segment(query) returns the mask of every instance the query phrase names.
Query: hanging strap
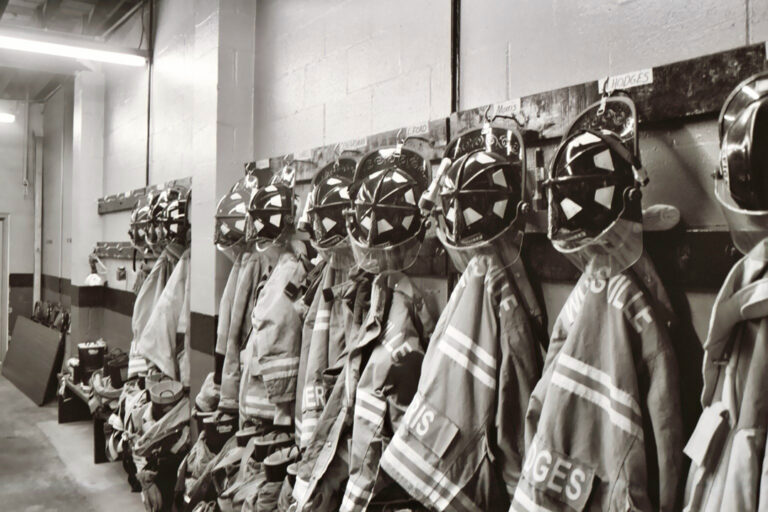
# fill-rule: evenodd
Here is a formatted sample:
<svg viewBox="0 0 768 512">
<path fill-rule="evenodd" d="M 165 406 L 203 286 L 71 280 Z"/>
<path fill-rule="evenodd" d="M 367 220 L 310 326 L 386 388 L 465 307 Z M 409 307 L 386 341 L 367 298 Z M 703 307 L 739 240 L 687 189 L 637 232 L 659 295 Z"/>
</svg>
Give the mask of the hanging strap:
<svg viewBox="0 0 768 512">
<path fill-rule="evenodd" d="M 545 310 L 541 305 L 537 296 L 531 284 L 526 270 L 523 263 L 522 258 L 519 258 L 507 268 L 513 278 L 509 281 L 513 286 L 522 304 L 540 343 L 543 347 L 548 347 L 547 320 Z"/>
</svg>

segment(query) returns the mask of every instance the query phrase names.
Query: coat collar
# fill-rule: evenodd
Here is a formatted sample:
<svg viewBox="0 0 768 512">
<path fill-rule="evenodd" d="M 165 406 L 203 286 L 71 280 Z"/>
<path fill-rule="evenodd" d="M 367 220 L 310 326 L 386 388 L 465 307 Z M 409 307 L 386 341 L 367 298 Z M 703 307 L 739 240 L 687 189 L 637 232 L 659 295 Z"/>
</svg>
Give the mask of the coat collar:
<svg viewBox="0 0 768 512">
<path fill-rule="evenodd" d="M 712 359 L 716 361 L 728 358 L 733 338 L 731 334 L 734 327 L 742 321 L 768 317 L 768 279 L 766 275 L 768 268 L 768 239 L 765 239 L 756 246 L 732 268 L 719 292 L 714 304 L 707 338 L 704 344 L 704 348 Z"/>
</svg>

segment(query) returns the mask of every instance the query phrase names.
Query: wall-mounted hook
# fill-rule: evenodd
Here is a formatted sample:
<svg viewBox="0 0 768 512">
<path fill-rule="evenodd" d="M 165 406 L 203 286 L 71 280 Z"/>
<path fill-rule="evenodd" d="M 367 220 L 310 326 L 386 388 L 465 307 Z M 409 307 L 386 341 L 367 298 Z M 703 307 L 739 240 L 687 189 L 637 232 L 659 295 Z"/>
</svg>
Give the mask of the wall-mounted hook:
<svg viewBox="0 0 768 512">
<path fill-rule="evenodd" d="M 492 107 L 492 105 L 488 105 L 485 110 L 483 115 L 483 119 L 486 123 L 490 123 L 491 121 L 490 115 L 490 111 Z"/>
</svg>

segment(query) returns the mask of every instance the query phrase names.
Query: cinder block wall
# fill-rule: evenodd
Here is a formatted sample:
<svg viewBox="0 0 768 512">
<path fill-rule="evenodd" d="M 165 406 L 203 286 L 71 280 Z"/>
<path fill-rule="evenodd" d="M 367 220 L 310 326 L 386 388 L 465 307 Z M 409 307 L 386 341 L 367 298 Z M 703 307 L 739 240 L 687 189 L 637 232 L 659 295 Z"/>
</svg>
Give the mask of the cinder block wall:
<svg viewBox="0 0 768 512">
<path fill-rule="evenodd" d="M 73 87 L 71 81 L 66 81 L 48 101 L 43 108 L 43 201 L 42 262 L 42 299 L 52 302 L 60 302 L 68 308 L 71 304 L 70 276 L 71 254 L 71 204 L 73 193 L 71 185 L 72 161 L 72 131 Z M 34 248 L 34 238 L 30 238 L 29 247 Z M 34 236 L 34 228 L 30 233 Z"/>
<path fill-rule="evenodd" d="M 450 0 L 395 0 L 384 2 L 373 0 L 259 0 L 257 14 L 255 137 L 255 153 L 259 159 L 358 137 L 446 116 L 450 113 Z"/>
</svg>

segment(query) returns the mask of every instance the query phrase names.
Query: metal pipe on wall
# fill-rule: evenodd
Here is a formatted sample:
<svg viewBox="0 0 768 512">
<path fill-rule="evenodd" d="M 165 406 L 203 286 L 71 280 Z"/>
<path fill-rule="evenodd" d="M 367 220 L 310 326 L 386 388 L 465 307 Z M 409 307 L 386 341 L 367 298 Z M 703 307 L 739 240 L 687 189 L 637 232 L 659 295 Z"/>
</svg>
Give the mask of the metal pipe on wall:
<svg viewBox="0 0 768 512">
<path fill-rule="evenodd" d="M 43 206 L 42 202 L 43 196 L 43 138 L 33 132 L 34 152 L 34 251 L 33 284 L 33 305 L 41 300 L 42 290 L 42 228 Z"/>
<path fill-rule="evenodd" d="M 451 5 L 451 112 L 458 112 L 460 107 L 460 49 L 461 7 L 461 0 L 452 0 Z"/>
<path fill-rule="evenodd" d="M 148 43 L 148 61 L 147 103 L 147 111 L 146 116 L 147 120 L 146 131 L 146 157 L 145 180 L 145 186 L 150 185 L 151 129 L 151 110 L 152 88 L 153 61 L 154 41 L 154 0 L 149 0 L 149 20 Z"/>
<path fill-rule="evenodd" d="M 22 165 L 22 184 L 24 188 L 24 197 L 28 197 L 29 187 L 28 173 L 29 151 L 29 119 L 30 113 L 29 90 L 27 86 L 26 90 L 24 106 L 23 141 L 23 149 L 24 147 Z"/>
</svg>

